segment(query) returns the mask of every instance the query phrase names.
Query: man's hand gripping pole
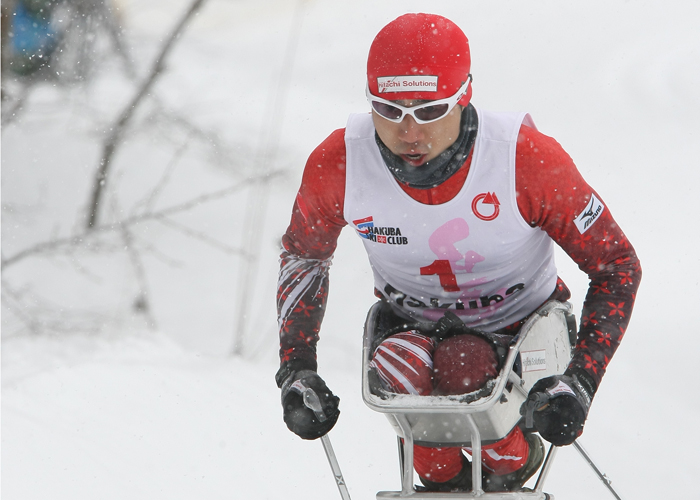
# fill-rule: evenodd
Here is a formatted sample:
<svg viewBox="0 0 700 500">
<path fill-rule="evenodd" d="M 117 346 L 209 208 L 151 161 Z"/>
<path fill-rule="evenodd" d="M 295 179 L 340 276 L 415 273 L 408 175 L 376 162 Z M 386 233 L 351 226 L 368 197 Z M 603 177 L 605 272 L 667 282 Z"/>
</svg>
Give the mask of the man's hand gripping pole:
<svg viewBox="0 0 700 500">
<path fill-rule="evenodd" d="M 350 496 L 332 446 L 328 434 L 324 434 L 321 438 L 322 443 L 331 468 L 335 478 L 341 496 L 343 500 L 350 500 Z M 312 410 L 320 422 L 324 422 L 327 418 L 323 411 L 319 397 L 314 390 L 297 380 L 298 387 L 301 391 L 303 400 L 306 407 Z"/>
</svg>

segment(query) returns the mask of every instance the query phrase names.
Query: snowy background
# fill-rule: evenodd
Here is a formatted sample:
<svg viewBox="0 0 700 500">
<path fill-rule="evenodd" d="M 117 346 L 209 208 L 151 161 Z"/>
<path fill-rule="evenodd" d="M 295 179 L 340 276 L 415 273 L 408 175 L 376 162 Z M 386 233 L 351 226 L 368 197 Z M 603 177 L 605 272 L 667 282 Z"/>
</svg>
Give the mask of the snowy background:
<svg viewBox="0 0 700 500">
<path fill-rule="evenodd" d="M 453 1 L 209 0 L 173 49 L 160 80 L 137 113 L 112 166 L 102 218 L 104 232 L 74 244 L 14 261 L 2 273 L 2 499 L 327 499 L 339 496 L 320 442 L 304 442 L 286 430 L 273 377 L 278 363 L 274 305 L 279 239 L 285 228 L 307 154 L 333 130 L 344 126 L 348 113 L 366 110 L 364 68 L 368 47 L 379 28 L 404 12 L 427 11 L 449 16 L 463 28 L 472 45 L 475 105 L 489 110 L 529 110 L 541 131 L 558 139 L 603 198 L 641 256 L 644 274 L 632 323 L 594 402 L 582 441 L 623 498 L 698 498 L 697 361 L 700 352 L 691 314 L 700 302 L 698 243 L 700 128 L 700 4 L 692 1 Z M 116 58 L 105 60 L 88 83 L 70 87 L 55 81 L 35 85 L 17 115 L 2 127 L 2 261 L 40 243 L 83 234 L 88 195 L 106 133 L 146 73 L 162 41 L 190 3 L 185 0 L 117 0 L 118 14 L 137 79 L 129 78 Z M 373 498 L 376 492 L 400 487 L 395 437 L 384 417 L 365 408 L 360 395 L 360 343 L 365 312 L 373 301 L 370 272 L 359 241 L 348 232 L 342 236 L 331 274 L 331 293 L 319 351 L 319 371 L 342 400 L 340 421 L 330 435 L 353 499 Z M 611 498 L 574 449 L 563 449 L 545 488 L 559 499 Z M 120 232 L 108 226 L 127 217 L 168 208 L 279 169 L 266 188 L 244 188 L 164 219 L 149 219 Z M 573 291 L 577 312 L 587 287 L 586 277 L 561 254 L 560 273 Z M 10 93 L 18 94 L 22 86 L 7 76 Z M 256 278 L 242 293 L 246 270 Z"/>
</svg>

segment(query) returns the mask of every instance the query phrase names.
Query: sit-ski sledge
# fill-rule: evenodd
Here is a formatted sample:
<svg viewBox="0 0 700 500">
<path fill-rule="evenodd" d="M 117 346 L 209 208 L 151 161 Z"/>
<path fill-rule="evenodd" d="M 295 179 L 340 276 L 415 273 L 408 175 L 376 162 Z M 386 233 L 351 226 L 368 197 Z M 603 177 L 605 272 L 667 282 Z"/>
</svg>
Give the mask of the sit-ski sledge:
<svg viewBox="0 0 700 500">
<path fill-rule="evenodd" d="M 533 384 L 544 377 L 563 373 L 568 365 L 576 339 L 576 325 L 570 304 L 550 300 L 526 321 L 510 347 L 505 363 L 498 377 L 490 382 L 491 393 L 474 398 L 469 395 L 451 396 L 419 396 L 390 393 L 370 384 L 369 367 L 374 345 L 373 340 L 380 303 L 375 304 L 369 311 L 364 332 L 362 386 L 363 400 L 370 409 L 385 414 L 397 433 L 402 487 L 401 491 L 379 491 L 376 496 L 378 500 L 404 498 L 415 500 L 449 500 L 477 498 L 487 500 L 553 500 L 553 496 L 543 491 L 545 481 L 553 463 L 558 447 L 551 446 L 540 469 L 534 489 L 530 491 L 498 492 L 484 492 L 482 488 L 482 460 L 472 460 L 472 492 L 433 492 L 417 491 L 414 485 L 413 443 L 429 446 L 458 446 L 471 448 L 473 457 L 481 457 L 481 445 L 495 442 L 506 436 L 521 421 L 520 408 Z M 612 488 L 608 479 L 598 470 L 580 445 L 576 441 L 574 445 L 616 498 L 620 498 Z"/>
<path fill-rule="evenodd" d="M 553 463 L 558 447 L 551 445 L 541 467 L 533 490 L 498 492 L 484 492 L 482 488 L 482 466 L 480 460 L 472 460 L 472 492 L 429 492 L 415 490 L 413 469 L 413 444 L 418 443 L 429 446 L 455 446 L 470 447 L 474 457 L 481 457 L 481 445 L 498 441 L 507 435 L 521 419 L 520 408 L 534 383 L 544 377 L 563 373 L 569 363 L 576 338 L 576 323 L 569 304 L 550 300 L 524 323 L 510 348 L 504 365 L 498 377 L 489 383 L 489 394 L 446 396 L 418 396 L 389 393 L 369 384 L 369 366 L 374 344 L 374 334 L 380 303 L 375 304 L 369 311 L 364 332 L 362 386 L 363 400 L 371 409 L 385 414 L 397 433 L 402 489 L 398 491 L 379 491 L 376 499 L 441 500 L 480 499 L 489 500 L 554 500 L 554 496 L 543 491 L 545 481 Z M 321 440 L 343 500 L 351 499 L 328 435 L 323 435 Z M 621 500 L 607 476 L 600 471 L 577 440 L 571 445 L 578 451 L 615 498 Z M 317 395 L 311 388 L 307 388 L 303 393 L 304 402 L 322 422 L 326 418 Z"/>
</svg>

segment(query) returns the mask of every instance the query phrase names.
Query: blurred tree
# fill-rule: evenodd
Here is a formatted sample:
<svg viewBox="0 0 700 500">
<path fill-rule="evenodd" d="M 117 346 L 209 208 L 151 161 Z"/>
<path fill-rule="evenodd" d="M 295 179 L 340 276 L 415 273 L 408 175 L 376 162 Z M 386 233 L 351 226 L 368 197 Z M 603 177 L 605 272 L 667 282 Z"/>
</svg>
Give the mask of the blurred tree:
<svg viewBox="0 0 700 500">
<path fill-rule="evenodd" d="M 110 128 L 110 132 L 104 143 L 103 150 L 94 181 L 90 199 L 87 223 L 88 230 L 94 227 L 97 223 L 104 190 L 107 182 L 111 163 L 115 152 L 121 143 L 124 132 L 135 112 L 145 97 L 149 95 L 151 89 L 163 70 L 165 60 L 187 25 L 196 12 L 200 9 L 205 0 L 194 0 L 164 42 L 154 62 L 148 75 Z"/>
</svg>

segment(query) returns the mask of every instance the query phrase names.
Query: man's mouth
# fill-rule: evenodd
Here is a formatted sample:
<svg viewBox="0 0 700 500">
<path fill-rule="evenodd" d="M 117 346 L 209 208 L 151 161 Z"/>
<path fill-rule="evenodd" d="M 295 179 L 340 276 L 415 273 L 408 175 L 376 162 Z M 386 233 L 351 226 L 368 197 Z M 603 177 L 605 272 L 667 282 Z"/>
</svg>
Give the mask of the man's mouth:
<svg viewBox="0 0 700 500">
<path fill-rule="evenodd" d="M 413 166 L 419 166 L 425 163 L 426 154 L 415 153 L 411 154 L 401 154 L 400 156 L 404 161 Z"/>
</svg>

